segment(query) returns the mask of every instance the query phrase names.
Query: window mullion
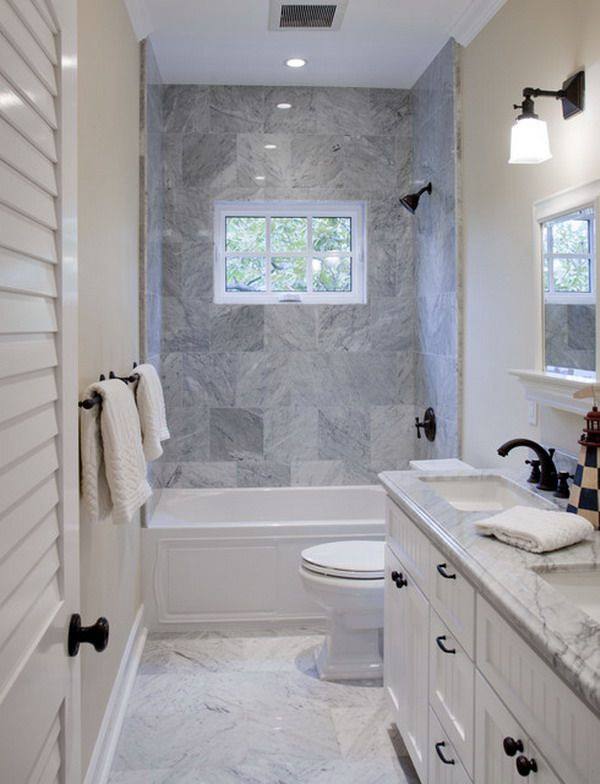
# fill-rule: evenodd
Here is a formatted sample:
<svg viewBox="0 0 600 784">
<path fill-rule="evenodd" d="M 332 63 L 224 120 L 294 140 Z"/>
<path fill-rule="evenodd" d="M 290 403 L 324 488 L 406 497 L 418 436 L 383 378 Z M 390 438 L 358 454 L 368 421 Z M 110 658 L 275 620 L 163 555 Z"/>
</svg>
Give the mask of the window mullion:
<svg viewBox="0 0 600 784">
<path fill-rule="evenodd" d="M 313 288 L 312 262 L 313 254 L 313 215 L 311 212 L 307 217 L 307 250 L 305 258 L 305 263 L 307 287 L 307 294 L 313 294 Z"/>
<path fill-rule="evenodd" d="M 265 290 L 269 295 L 271 292 L 271 214 L 265 215 L 266 221 L 266 234 L 265 238 L 266 244 L 265 263 L 266 267 L 265 272 Z"/>
</svg>

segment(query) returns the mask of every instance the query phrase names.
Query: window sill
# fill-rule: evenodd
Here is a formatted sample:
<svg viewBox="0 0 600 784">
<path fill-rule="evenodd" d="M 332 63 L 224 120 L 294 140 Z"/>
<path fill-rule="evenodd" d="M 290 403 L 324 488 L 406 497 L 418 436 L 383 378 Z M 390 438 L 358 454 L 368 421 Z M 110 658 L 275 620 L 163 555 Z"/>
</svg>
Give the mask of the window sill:
<svg viewBox="0 0 600 784">
<path fill-rule="evenodd" d="M 544 406 L 568 412 L 585 415 L 591 407 L 591 400 L 578 400 L 573 398 L 574 393 L 596 382 L 595 379 L 534 370 L 509 370 L 510 374 L 516 376 L 524 386 L 526 399 Z"/>
</svg>

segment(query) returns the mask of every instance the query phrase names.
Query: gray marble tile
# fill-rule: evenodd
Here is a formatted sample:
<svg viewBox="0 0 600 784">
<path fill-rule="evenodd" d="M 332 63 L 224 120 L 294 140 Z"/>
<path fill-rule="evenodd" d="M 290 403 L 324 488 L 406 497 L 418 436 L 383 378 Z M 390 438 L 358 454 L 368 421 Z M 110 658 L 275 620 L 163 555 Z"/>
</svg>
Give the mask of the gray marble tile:
<svg viewBox="0 0 600 784">
<path fill-rule="evenodd" d="M 236 486 L 237 477 L 235 461 L 208 461 L 180 463 L 163 461 L 159 462 L 159 481 L 161 487 L 174 488 L 204 488 L 219 487 L 231 488 Z"/>
<path fill-rule="evenodd" d="M 344 484 L 344 466 L 343 461 L 335 460 L 293 460 L 291 464 L 291 484 L 294 486 L 309 487 L 322 486 L 335 486 Z"/>
<path fill-rule="evenodd" d="M 370 332 L 370 311 L 367 305 L 324 305 L 318 307 L 318 348 L 323 351 L 368 351 L 372 346 Z"/>
<path fill-rule="evenodd" d="M 265 306 L 265 349 L 269 351 L 311 351 L 317 349 L 317 320 L 318 306 L 285 304 L 287 305 Z"/>
<path fill-rule="evenodd" d="M 318 410 L 314 407 L 289 406 L 285 407 L 270 407 L 264 411 L 264 439 L 265 459 L 290 463 L 293 459 L 304 460 L 309 460 L 318 458 Z"/>
<path fill-rule="evenodd" d="M 448 419 L 455 419 L 457 410 L 457 358 L 427 354 L 418 354 L 416 358 L 416 399 L 423 406 L 433 406 L 438 416 Z"/>
<path fill-rule="evenodd" d="M 256 187 L 256 175 L 265 177 L 264 187 L 287 188 L 291 186 L 292 173 L 291 158 L 291 137 L 283 134 L 250 134 L 245 133 L 237 135 L 237 181 L 241 187 Z M 266 144 L 275 144 L 277 149 L 265 149 Z"/>
<path fill-rule="evenodd" d="M 209 411 L 207 406 L 197 406 L 187 408 L 169 407 L 168 422 L 171 438 L 163 443 L 164 457 L 165 461 L 175 460 L 185 462 L 207 460 L 209 456 Z"/>
<path fill-rule="evenodd" d="M 266 460 L 244 459 L 237 462 L 237 487 L 274 487 L 289 486 L 291 480 L 290 463 L 279 463 Z"/>
<path fill-rule="evenodd" d="M 186 352 L 183 356 L 183 381 L 184 407 L 192 407 L 206 405 L 214 407 L 235 406 L 239 357 L 238 353 L 212 352 L 207 353 L 197 352 Z"/>
<path fill-rule="evenodd" d="M 336 135 L 323 135 L 298 135 L 292 137 L 291 151 L 292 169 L 292 187 L 315 187 L 326 186 L 330 188 L 335 188 L 341 185 L 343 181 L 345 164 L 345 154 L 343 137 Z"/>
<path fill-rule="evenodd" d="M 190 133 L 196 132 L 204 133 L 210 130 L 209 106 L 209 88 L 201 85 L 172 85 L 164 85 L 162 96 L 163 128 L 166 133 Z"/>
<path fill-rule="evenodd" d="M 316 132 L 315 90 L 310 87 L 266 87 L 265 95 L 264 131 L 268 133 L 306 134 Z M 293 104 L 290 109 L 283 110 L 277 109 L 277 103 L 285 102 Z"/>
<path fill-rule="evenodd" d="M 183 136 L 182 149 L 182 181 L 184 186 L 199 186 L 209 191 L 213 192 L 236 183 L 237 177 L 237 156 L 236 135 L 232 133 L 214 134 L 189 133 Z"/>
<path fill-rule="evenodd" d="M 163 325 L 164 323 L 162 345 L 163 351 L 169 352 L 194 351 L 207 351 L 209 347 L 209 314 L 207 304 L 199 303 L 181 297 L 165 296 L 162 301 Z"/>
<path fill-rule="evenodd" d="M 422 414 L 411 404 L 402 404 L 393 406 L 375 406 L 370 409 L 371 451 L 371 468 L 378 472 L 388 470 L 402 470 L 408 467 L 408 461 L 416 457 L 416 440 L 415 419 L 416 413 Z"/>
<path fill-rule="evenodd" d="M 239 408 L 210 408 L 210 460 L 215 461 L 228 461 L 239 460 L 249 457 L 263 457 L 263 424 L 262 411 L 255 409 L 251 410 Z"/>
<path fill-rule="evenodd" d="M 369 89 L 369 96 L 370 108 L 373 128 L 371 132 L 381 135 L 408 135 L 408 141 L 410 145 L 410 134 L 412 119 L 411 91 L 407 90 L 383 89 Z"/>
<path fill-rule="evenodd" d="M 212 237 L 213 217 L 214 208 L 211 197 L 205 190 L 193 187 L 186 187 L 180 185 L 176 187 L 166 187 L 164 197 L 164 236 L 174 241 L 195 242 Z"/>
<path fill-rule="evenodd" d="M 367 412 L 362 408 L 351 409 L 336 407 L 319 409 L 319 428 L 318 432 L 319 448 L 319 459 L 324 460 L 339 460 L 358 465 L 370 465 L 370 418 Z"/>
<path fill-rule="evenodd" d="M 286 352 L 268 352 L 249 352 L 239 355 L 239 368 L 236 393 L 236 402 L 238 406 L 247 407 L 256 407 L 265 409 L 277 406 L 288 406 L 291 401 L 290 376 L 290 363 L 294 365 Z"/>
<path fill-rule="evenodd" d="M 457 357 L 457 342 L 458 338 L 457 329 L 456 296 L 452 293 L 430 296 L 418 297 L 416 301 L 418 345 L 418 350 L 423 353 L 443 355 Z"/>
<path fill-rule="evenodd" d="M 209 88 L 210 92 L 209 102 L 210 106 L 210 131 L 214 134 L 246 133 L 261 132 L 264 126 L 265 104 L 265 92 L 264 87 L 213 86 Z"/>
<path fill-rule="evenodd" d="M 210 305 L 210 351 L 215 352 L 229 352 L 233 351 L 246 352 L 259 352 L 264 348 L 264 306 L 256 305 Z"/>
<path fill-rule="evenodd" d="M 177 407 L 183 405 L 183 361 L 181 352 L 162 352 L 160 360 L 161 380 L 165 401 L 168 409 L 172 406 Z"/>
<path fill-rule="evenodd" d="M 183 298 L 198 303 L 210 303 L 213 298 L 213 278 L 214 248 L 212 237 L 200 236 L 195 240 L 183 241 L 175 245 L 174 252 L 179 264 L 181 293 Z"/>
<path fill-rule="evenodd" d="M 316 118 L 316 132 L 322 134 L 345 134 L 354 136 L 376 132 L 373 122 L 369 88 L 359 88 L 324 87 L 314 91 L 314 103 Z"/>
<path fill-rule="evenodd" d="M 344 181 L 346 186 L 352 188 L 362 188 L 364 192 L 372 191 L 388 193 L 398 186 L 400 174 L 397 166 L 395 137 L 366 135 L 352 139 L 344 144 L 345 164 L 345 170 Z"/>
<path fill-rule="evenodd" d="M 370 302 L 369 334 L 372 346 L 382 351 L 405 351 L 414 348 L 415 338 L 414 307 L 412 292 L 403 291 L 402 296 L 392 297 L 373 297 Z"/>
</svg>

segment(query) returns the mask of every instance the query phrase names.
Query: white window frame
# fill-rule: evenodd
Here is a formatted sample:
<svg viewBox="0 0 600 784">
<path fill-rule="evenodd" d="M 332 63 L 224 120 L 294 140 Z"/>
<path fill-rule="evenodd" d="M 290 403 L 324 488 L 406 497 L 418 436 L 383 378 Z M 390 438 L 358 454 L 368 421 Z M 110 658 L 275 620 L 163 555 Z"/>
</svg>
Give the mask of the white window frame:
<svg viewBox="0 0 600 784">
<path fill-rule="evenodd" d="M 214 226 L 214 302 L 218 304 L 286 304 L 290 303 L 311 304 L 363 304 L 367 302 L 366 259 L 366 203 L 358 201 L 275 201 L 215 201 Z M 351 257 L 352 271 L 352 289 L 348 292 L 312 292 L 312 277 L 308 275 L 306 292 L 227 292 L 226 287 L 226 218 L 240 216 L 267 218 L 267 244 L 269 240 L 269 218 L 274 217 L 306 217 L 308 221 L 307 250 L 274 254 L 278 256 L 309 258 L 312 252 L 312 218 L 321 216 L 332 217 L 348 217 L 352 219 Z M 265 254 L 267 287 L 270 277 L 270 255 L 268 246 Z"/>
<path fill-rule="evenodd" d="M 549 217 L 545 217 L 538 222 L 542 233 L 542 276 L 544 276 L 544 263 L 547 257 L 553 258 L 576 259 L 585 259 L 590 261 L 590 292 L 558 292 L 554 290 L 554 279 L 553 270 L 549 266 L 549 280 L 550 290 L 546 292 L 544 277 L 542 278 L 544 302 L 548 304 L 596 304 L 596 241 L 598 216 L 594 203 L 580 205 L 572 210 L 563 211 L 559 214 Z M 589 253 L 547 253 L 544 246 L 543 235 L 544 226 L 548 223 L 576 218 L 577 213 L 588 209 L 592 210 L 589 241 L 590 247 Z"/>
</svg>

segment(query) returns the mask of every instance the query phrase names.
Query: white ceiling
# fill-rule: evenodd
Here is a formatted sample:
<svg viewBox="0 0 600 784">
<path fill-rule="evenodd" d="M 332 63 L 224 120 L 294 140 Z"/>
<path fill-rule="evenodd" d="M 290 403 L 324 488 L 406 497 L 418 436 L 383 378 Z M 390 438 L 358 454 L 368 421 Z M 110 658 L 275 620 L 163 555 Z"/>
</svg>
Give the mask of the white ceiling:
<svg viewBox="0 0 600 784">
<path fill-rule="evenodd" d="M 138 37 L 150 35 L 163 79 L 167 83 L 348 86 L 410 88 L 451 35 L 466 45 L 500 8 L 506 0 L 349 0 L 340 31 L 268 31 L 269 0 L 126 0 Z M 295 70 L 285 67 L 284 59 L 298 55 L 309 61 L 305 68 Z"/>
</svg>

